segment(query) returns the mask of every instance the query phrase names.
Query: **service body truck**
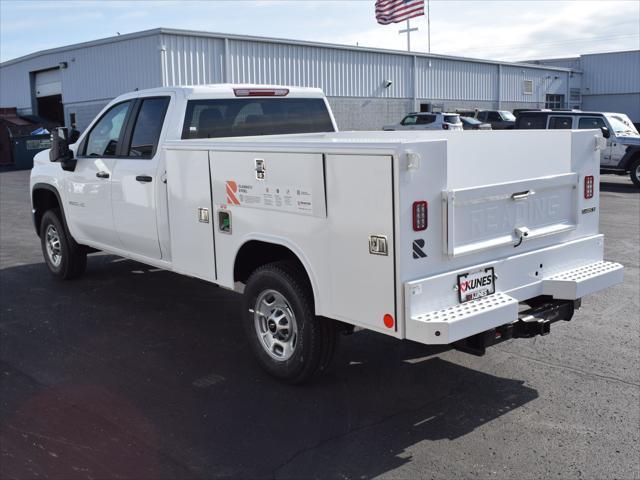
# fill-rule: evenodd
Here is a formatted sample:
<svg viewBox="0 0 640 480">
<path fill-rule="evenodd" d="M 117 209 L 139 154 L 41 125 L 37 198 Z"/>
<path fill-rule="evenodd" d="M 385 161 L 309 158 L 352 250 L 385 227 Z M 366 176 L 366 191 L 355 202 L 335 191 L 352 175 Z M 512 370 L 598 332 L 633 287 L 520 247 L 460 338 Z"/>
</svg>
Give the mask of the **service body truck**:
<svg viewBox="0 0 640 480">
<path fill-rule="evenodd" d="M 244 294 L 242 321 L 255 356 L 272 375 L 290 382 L 301 382 L 329 365 L 339 334 L 357 327 L 430 345 L 451 345 L 479 354 L 488 346 L 506 339 L 548 334 L 552 321 L 570 320 L 582 297 L 622 281 L 622 266 L 603 260 L 603 236 L 598 233 L 599 199 L 599 150 L 605 145 L 600 130 L 563 131 L 425 132 L 339 132 L 321 90 L 290 87 L 219 85 L 157 89 L 126 94 L 112 101 L 71 147 L 64 128 L 54 132 L 52 150 L 38 155 L 30 178 L 33 214 L 47 266 L 55 277 L 67 279 L 82 274 L 88 253 L 100 250 L 210 282 Z"/>
</svg>

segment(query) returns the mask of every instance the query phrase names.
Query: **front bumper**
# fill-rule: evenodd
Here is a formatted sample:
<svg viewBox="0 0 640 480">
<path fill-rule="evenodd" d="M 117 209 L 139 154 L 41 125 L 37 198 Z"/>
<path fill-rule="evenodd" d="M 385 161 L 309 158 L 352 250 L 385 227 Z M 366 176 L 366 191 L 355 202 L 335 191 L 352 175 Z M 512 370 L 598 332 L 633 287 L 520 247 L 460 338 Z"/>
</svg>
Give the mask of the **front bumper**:
<svg viewBox="0 0 640 480">
<path fill-rule="evenodd" d="M 406 338 L 426 344 L 450 344 L 489 330 L 519 321 L 519 303 L 533 297 L 546 296 L 551 299 L 572 301 L 580 299 L 584 296 L 617 284 L 623 281 L 623 266 L 615 262 L 594 261 L 577 267 L 551 273 L 526 286 L 495 293 L 483 298 L 442 308 L 417 310 L 410 302 L 418 284 L 422 293 L 424 288 L 429 288 L 429 279 L 407 283 L 405 298 L 407 305 L 406 330 Z"/>
</svg>

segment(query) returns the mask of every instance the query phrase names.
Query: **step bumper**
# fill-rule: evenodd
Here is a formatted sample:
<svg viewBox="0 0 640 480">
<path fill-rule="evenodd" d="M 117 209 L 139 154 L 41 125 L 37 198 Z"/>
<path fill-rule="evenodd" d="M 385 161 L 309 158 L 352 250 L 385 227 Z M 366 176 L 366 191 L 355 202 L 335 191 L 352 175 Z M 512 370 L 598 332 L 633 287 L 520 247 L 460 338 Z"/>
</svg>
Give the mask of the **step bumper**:
<svg viewBox="0 0 640 480">
<path fill-rule="evenodd" d="M 498 292 L 486 297 L 441 309 L 413 314 L 407 321 L 406 328 L 407 338 L 427 344 L 450 344 L 487 330 L 518 321 L 519 300 L 505 292 Z M 538 292 L 558 300 L 576 300 L 584 296 L 620 283 L 623 279 L 623 266 L 613 262 L 598 261 L 584 266 L 556 273 L 549 277 L 540 280 L 541 288 Z"/>
</svg>

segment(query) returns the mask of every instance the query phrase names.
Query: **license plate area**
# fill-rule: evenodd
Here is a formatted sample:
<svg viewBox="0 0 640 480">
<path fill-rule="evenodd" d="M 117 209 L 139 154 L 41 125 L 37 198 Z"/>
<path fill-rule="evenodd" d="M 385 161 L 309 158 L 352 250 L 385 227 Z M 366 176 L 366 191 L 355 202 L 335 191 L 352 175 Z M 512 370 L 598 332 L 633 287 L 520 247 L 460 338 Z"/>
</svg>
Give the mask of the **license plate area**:
<svg viewBox="0 0 640 480">
<path fill-rule="evenodd" d="M 495 276 L 493 267 L 486 267 L 488 268 L 457 275 L 457 282 L 458 298 L 460 303 L 464 303 L 469 301 L 478 299 L 495 293 Z"/>
</svg>

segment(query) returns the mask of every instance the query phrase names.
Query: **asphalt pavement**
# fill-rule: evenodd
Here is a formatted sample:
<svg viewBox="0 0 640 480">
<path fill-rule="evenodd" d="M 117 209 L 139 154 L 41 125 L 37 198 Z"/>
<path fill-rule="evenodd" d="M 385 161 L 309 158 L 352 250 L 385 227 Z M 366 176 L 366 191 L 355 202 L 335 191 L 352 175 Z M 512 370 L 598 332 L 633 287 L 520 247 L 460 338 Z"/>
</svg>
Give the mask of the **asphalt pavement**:
<svg viewBox="0 0 640 480">
<path fill-rule="evenodd" d="M 400 341 L 367 331 L 344 337 L 333 370 L 310 385 L 299 387 L 282 385 L 263 373 L 251 356 L 239 322 L 240 296 L 206 283 L 104 254 L 91 255 L 86 276 L 71 282 L 55 282 L 47 272 L 31 222 L 27 172 L 0 173 L 0 478 L 164 479 L 189 478 L 475 478 L 640 479 L 640 193 L 626 177 L 603 176 L 601 199 L 601 229 L 606 236 L 606 259 L 625 264 L 625 283 L 586 298 L 573 320 L 553 325 L 551 336 L 505 342 L 488 350 L 484 358 Z"/>
</svg>

